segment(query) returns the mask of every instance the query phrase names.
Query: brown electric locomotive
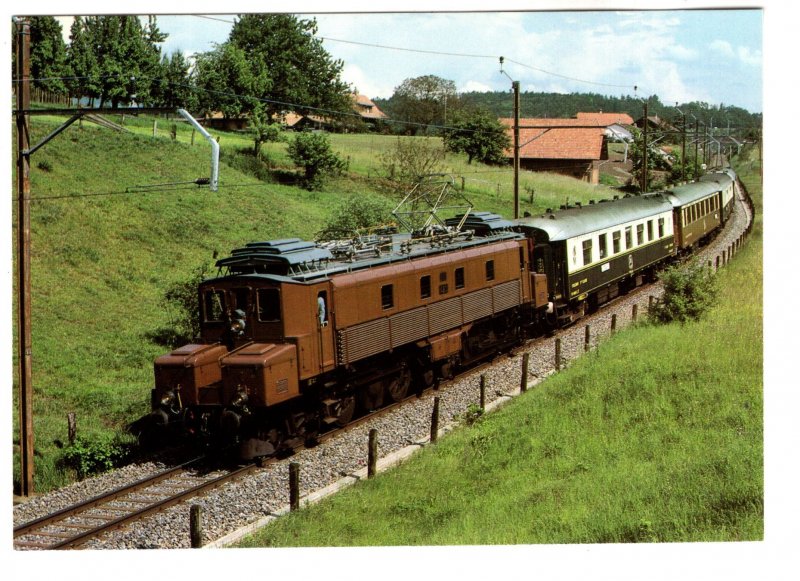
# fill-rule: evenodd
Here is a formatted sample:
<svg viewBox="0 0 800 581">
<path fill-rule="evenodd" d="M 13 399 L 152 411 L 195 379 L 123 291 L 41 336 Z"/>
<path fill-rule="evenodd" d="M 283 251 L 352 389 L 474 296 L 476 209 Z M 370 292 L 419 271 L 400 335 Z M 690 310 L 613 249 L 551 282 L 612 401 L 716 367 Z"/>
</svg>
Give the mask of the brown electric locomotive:
<svg viewBox="0 0 800 581">
<path fill-rule="evenodd" d="M 154 417 L 158 425 L 178 424 L 188 432 L 210 434 L 225 442 L 238 442 L 243 458 L 268 455 L 313 437 L 330 425 L 346 425 L 355 415 L 407 397 L 413 384 L 417 390 L 453 373 L 454 369 L 519 342 L 547 305 L 546 276 L 529 271 L 528 239 L 510 229 L 513 224 L 493 214 L 471 214 L 467 230 L 417 238 L 404 234 L 382 235 L 345 248 L 289 239 L 248 244 L 217 263 L 223 275 L 203 282 L 199 289 L 202 336 L 197 340 L 155 360 Z"/>
</svg>

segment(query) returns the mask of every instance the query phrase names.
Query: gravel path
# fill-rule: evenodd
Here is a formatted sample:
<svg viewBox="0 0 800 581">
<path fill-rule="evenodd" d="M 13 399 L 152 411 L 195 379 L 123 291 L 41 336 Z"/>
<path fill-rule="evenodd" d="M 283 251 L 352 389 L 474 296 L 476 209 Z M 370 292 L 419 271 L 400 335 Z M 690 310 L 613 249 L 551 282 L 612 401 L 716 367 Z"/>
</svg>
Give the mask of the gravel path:
<svg viewBox="0 0 800 581">
<path fill-rule="evenodd" d="M 206 541 L 220 538 L 267 515 L 281 513 L 288 504 L 288 462 L 298 462 L 301 467 L 301 496 L 320 489 L 366 466 L 368 434 L 373 427 L 378 430 L 380 455 L 391 453 L 429 436 L 433 395 L 440 396 L 440 427 L 453 421 L 479 400 L 479 374 L 484 373 L 487 379 L 486 404 L 504 396 L 518 393 L 521 374 L 521 353 L 511 357 L 502 355 L 491 365 L 409 403 L 390 413 L 374 419 L 315 448 L 302 451 L 291 458 L 268 466 L 251 477 L 225 486 L 191 502 L 203 507 L 203 530 Z M 13 518 L 15 526 L 165 469 L 163 464 L 152 462 L 127 466 L 32 499 L 14 507 Z M 183 504 L 87 544 L 88 549 L 189 548 L 189 505 Z M 657 297 L 661 292 L 660 285 L 656 284 L 628 294 L 576 326 L 556 334 L 561 340 L 562 360 L 566 363 L 584 353 L 585 324 L 591 327 L 591 345 L 595 346 L 610 334 L 612 315 L 616 314 L 618 330 L 631 322 L 633 305 L 637 305 L 639 317 L 645 317 L 650 295 Z M 749 222 L 749 210 L 739 197 L 735 212 L 724 232 L 699 255 L 703 261 L 712 260 L 733 243 Z M 529 383 L 554 371 L 554 338 L 546 338 L 529 343 Z"/>
</svg>

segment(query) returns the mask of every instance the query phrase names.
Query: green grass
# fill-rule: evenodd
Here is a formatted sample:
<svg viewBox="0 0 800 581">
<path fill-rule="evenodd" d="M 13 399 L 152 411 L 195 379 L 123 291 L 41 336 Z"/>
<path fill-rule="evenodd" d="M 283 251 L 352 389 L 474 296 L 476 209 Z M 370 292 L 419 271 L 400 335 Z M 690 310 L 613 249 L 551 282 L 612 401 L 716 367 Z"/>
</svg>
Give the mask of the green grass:
<svg viewBox="0 0 800 581">
<path fill-rule="evenodd" d="M 759 215 L 754 233 L 733 262 L 721 274 L 721 301 L 702 322 L 659 327 L 640 325 L 617 335 L 567 369 L 472 426 L 459 429 L 399 467 L 315 505 L 275 521 L 239 544 L 243 547 L 445 545 L 500 544 L 734 541 L 755 541 L 764 539 L 763 410 L 762 241 Z M 742 173 L 760 209 L 761 189 L 747 169 Z"/>
<path fill-rule="evenodd" d="M 122 438 L 125 425 L 148 411 L 153 359 L 168 349 L 153 338 L 172 322 L 162 295 L 172 283 L 189 278 L 201 264 L 214 265 L 214 253 L 224 257 L 233 248 L 251 241 L 285 237 L 312 238 L 348 194 L 377 195 L 372 178 L 379 169 L 377 153 L 394 147 L 395 137 L 375 135 L 330 135 L 334 150 L 351 161 L 348 175 L 331 180 L 321 192 L 310 192 L 273 180 L 261 181 L 224 163 L 236 150 L 253 146 L 247 134 L 210 131 L 220 142 L 223 154 L 218 193 L 183 182 L 209 176 L 210 146 L 197 134 L 191 146 L 191 126 L 178 122 L 176 141 L 170 139 L 171 120 L 157 120 L 157 136 L 153 138 L 153 118 L 125 116 L 124 125 L 131 133 L 114 132 L 86 122 L 75 123 L 32 156 L 31 250 L 35 468 L 34 490 L 42 492 L 72 481 L 76 474 L 58 464 L 67 435 L 67 412 L 77 413 L 78 434 L 89 440 Z M 512 216 L 512 175 L 508 169 L 466 164 L 465 156 L 448 155 L 448 171 L 465 175 L 466 194 L 477 208 Z M 611 196 L 610 189 L 590 186 L 565 177 L 523 173 L 522 182 L 536 188 L 536 209 L 523 202 L 522 209 L 542 210 L 562 203 Z M 268 143 L 263 149 L 271 167 L 287 173 L 293 170 L 284 143 Z M 54 117 L 33 116 L 31 142 L 35 144 L 65 120 Z M 13 375 L 14 479 L 19 480 L 17 409 L 17 372 Z"/>
</svg>

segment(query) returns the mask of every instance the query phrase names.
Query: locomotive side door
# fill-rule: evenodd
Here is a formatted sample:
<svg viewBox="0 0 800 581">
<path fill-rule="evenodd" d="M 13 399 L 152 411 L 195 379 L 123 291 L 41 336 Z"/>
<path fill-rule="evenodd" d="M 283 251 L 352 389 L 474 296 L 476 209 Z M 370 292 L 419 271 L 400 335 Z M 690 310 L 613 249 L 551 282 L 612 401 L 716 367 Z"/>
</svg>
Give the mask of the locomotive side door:
<svg viewBox="0 0 800 581">
<path fill-rule="evenodd" d="M 319 357 L 321 372 L 329 370 L 335 365 L 335 353 L 333 335 L 333 326 L 331 307 L 331 300 L 330 285 L 325 284 L 316 287 L 317 318 L 315 318 L 318 331 L 319 343 Z"/>
</svg>

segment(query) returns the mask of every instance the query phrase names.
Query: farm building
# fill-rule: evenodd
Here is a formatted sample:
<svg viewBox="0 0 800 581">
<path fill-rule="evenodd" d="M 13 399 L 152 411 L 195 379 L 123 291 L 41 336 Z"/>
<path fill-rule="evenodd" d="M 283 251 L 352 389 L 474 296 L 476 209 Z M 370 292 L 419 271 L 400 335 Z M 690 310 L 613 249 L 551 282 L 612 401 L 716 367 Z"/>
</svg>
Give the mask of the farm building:
<svg viewBox="0 0 800 581">
<path fill-rule="evenodd" d="M 608 159 L 607 141 L 612 140 L 625 140 L 631 138 L 630 132 L 625 128 L 633 123 L 632 117 L 624 113 L 578 113 L 575 118 L 520 118 L 520 168 L 532 171 L 546 171 L 564 174 L 595 184 L 599 183 L 600 163 Z M 499 121 L 507 127 L 509 137 L 513 139 L 513 119 L 504 118 Z M 513 158 L 513 148 L 508 148 L 506 152 L 507 157 Z"/>
</svg>

